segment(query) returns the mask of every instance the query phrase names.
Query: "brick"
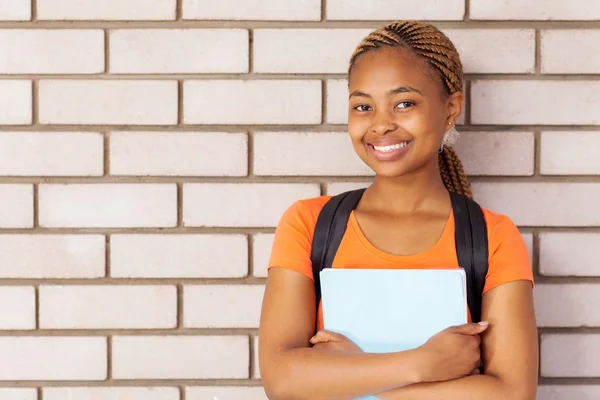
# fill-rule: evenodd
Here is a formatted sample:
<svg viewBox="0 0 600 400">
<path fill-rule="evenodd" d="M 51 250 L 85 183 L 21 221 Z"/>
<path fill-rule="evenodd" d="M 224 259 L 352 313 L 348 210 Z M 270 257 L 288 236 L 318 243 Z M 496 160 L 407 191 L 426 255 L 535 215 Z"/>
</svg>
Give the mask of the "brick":
<svg viewBox="0 0 600 400">
<path fill-rule="evenodd" d="M 0 397 L 4 400 L 38 400 L 37 391 L 35 388 L 0 388 Z"/>
<path fill-rule="evenodd" d="M 104 380 L 107 375 L 107 349 L 106 338 L 102 337 L 0 337 L 0 355 L 4 361 L 0 367 L 0 380 L 7 381 L 55 381 L 66 380 L 73 381 Z"/>
<path fill-rule="evenodd" d="M 327 85 L 326 104 L 327 102 L 326 122 L 330 124 L 342 124 L 346 125 L 348 122 L 348 85 L 347 80 L 328 80 Z M 468 106 L 468 102 L 467 102 L 457 121 L 457 125 L 461 125 L 464 124 L 465 118 L 465 111 Z"/>
<path fill-rule="evenodd" d="M 25 80 L 0 80 L 0 125 L 27 125 L 32 123 L 32 86 L 31 81 Z"/>
<path fill-rule="evenodd" d="M 263 285 L 198 285 L 198 286 L 184 286 L 184 326 L 192 328 L 258 328 L 263 294 L 265 289 Z M 210 313 L 205 311 L 211 309 Z"/>
<path fill-rule="evenodd" d="M 333 196 L 347 191 L 359 189 L 368 187 L 372 182 L 337 182 L 335 183 L 328 183 L 326 190 L 326 195 Z"/>
<path fill-rule="evenodd" d="M 248 272 L 248 244 L 246 235 L 232 234 L 227 235 L 191 234 L 183 235 L 111 235 L 111 276 L 121 278 L 238 278 L 245 277 Z"/>
<path fill-rule="evenodd" d="M 248 72 L 249 46 L 248 31 L 240 29 L 123 29 L 110 32 L 110 71 L 114 73 L 243 73 Z"/>
<path fill-rule="evenodd" d="M 259 341 L 258 336 L 254 336 L 254 357 L 253 361 L 254 369 L 254 373 L 252 378 L 257 379 L 261 379 L 260 367 L 259 358 Z"/>
<path fill-rule="evenodd" d="M 600 398 L 600 385 L 591 385 L 588 384 L 584 385 L 539 385 L 537 393 L 537 400 L 570 400 L 574 399 L 581 400 L 594 400 Z"/>
<path fill-rule="evenodd" d="M 33 74 L 100 73 L 104 71 L 104 34 L 102 30 L 96 29 L 8 29 L 0 31 L 0 53 L 4 54 L 0 62 L 0 74 Z"/>
<path fill-rule="evenodd" d="M 442 2 L 438 2 L 434 0 L 425 0 L 418 2 L 413 2 L 406 0 L 372 0 L 368 2 L 357 0 L 327 0 L 327 18 L 331 20 L 389 20 L 395 16 L 400 16 L 405 20 L 462 20 L 465 12 L 465 7 L 464 0 L 450 0 Z"/>
<path fill-rule="evenodd" d="M 530 124 L 563 125 L 579 124 L 584 125 L 600 124 L 600 115 L 597 111 L 600 107 L 600 81 L 503 81 L 490 80 L 472 82 L 471 97 L 472 106 L 471 113 L 472 124 Z M 561 93 L 561 102 L 556 102 L 556 93 Z"/>
<path fill-rule="evenodd" d="M 0 228 L 29 228 L 33 227 L 33 186 L 24 184 L 2 184 L 0 187 Z"/>
<path fill-rule="evenodd" d="M 202 80 L 184 82 L 184 123 L 189 124 L 321 124 L 321 82 L 316 80 Z"/>
<path fill-rule="evenodd" d="M 481 205 L 495 212 L 508 215 L 518 226 L 600 226 L 600 210 L 596 205 L 596 199 L 600 198 L 600 185 L 592 183 L 522 183 L 477 183 L 472 186 L 475 198 Z M 587 210 L 583 214 L 581 210 Z"/>
<path fill-rule="evenodd" d="M 175 328 L 177 324 L 177 291 L 175 286 L 50 286 L 42 285 L 39 290 L 39 307 L 40 328 L 45 329 L 132 329 Z"/>
<path fill-rule="evenodd" d="M 66 387 L 62 388 L 58 387 L 43 388 L 44 400 L 145 400 L 179 400 L 179 390 L 175 387 Z"/>
<path fill-rule="evenodd" d="M 526 245 L 530 259 L 531 264 L 533 265 L 533 256 L 534 252 L 533 245 L 533 234 L 529 233 L 522 233 L 521 235 Z"/>
<path fill-rule="evenodd" d="M 177 124 L 177 83 L 173 81 L 150 81 L 138 80 L 134 81 L 118 80 L 41 80 L 39 84 L 39 110 L 40 124 L 101 124 L 160 125 Z"/>
<path fill-rule="evenodd" d="M 596 356 L 600 350 L 600 335 L 596 334 L 543 334 L 541 342 L 541 377 L 579 377 L 583 378 L 600 376 L 600 359 Z"/>
<path fill-rule="evenodd" d="M 31 0 L 13 0 L 9 1 L 0 3 L 0 20 L 19 20 L 23 21 L 31 19 Z"/>
<path fill-rule="evenodd" d="M 539 237 L 539 254 L 540 274 L 548 276 L 600 276 L 600 272 L 596 258 L 600 247 L 600 234 L 596 233 L 574 233 L 576 232 L 560 233 L 541 233 Z"/>
<path fill-rule="evenodd" d="M 185 226 L 244 227 L 275 227 L 278 223 L 281 216 L 296 200 L 320 196 L 320 190 L 318 184 L 241 184 L 185 184 L 183 192 L 183 217 Z M 229 210 L 225 214 L 223 210 Z"/>
<path fill-rule="evenodd" d="M 37 0 L 38 19 L 45 20 L 174 20 L 176 12 L 176 0 L 128 0 L 126 3 L 121 0 Z"/>
<path fill-rule="evenodd" d="M 172 184 L 92 184 L 46 185 L 42 184 L 39 188 L 39 215 L 40 225 L 44 227 L 110 227 L 114 228 L 137 227 L 174 227 L 177 223 L 177 199 L 176 186 Z"/>
<path fill-rule="evenodd" d="M 596 305 L 600 299 L 600 285 L 596 284 L 583 284 L 538 284 L 534 293 L 537 325 L 540 327 L 595 327 L 600 326 L 600 317 Z"/>
<path fill-rule="evenodd" d="M 0 132 L 0 175 L 11 176 L 103 176 L 103 135 L 98 133 L 72 132 Z"/>
<path fill-rule="evenodd" d="M 259 175 L 292 176 L 329 176 L 333 175 L 352 176 L 368 176 L 373 175 L 373 171 L 359 158 L 354 149 L 348 133 L 307 133 L 285 132 L 264 132 L 255 134 L 254 139 L 254 174 Z"/>
<path fill-rule="evenodd" d="M 285 21 L 300 20 L 320 20 L 321 16 L 321 0 L 304 0 L 292 2 L 282 2 L 278 0 L 222 0 L 218 2 L 214 2 L 210 0 L 183 0 L 183 19 L 231 20 L 281 20 Z"/>
<path fill-rule="evenodd" d="M 34 235 L 26 234 L 2 234 L 0 238 L 0 278 L 23 278 L 27 279 L 56 278 L 70 279 L 75 278 L 96 278 L 105 276 L 105 239 L 103 235 L 78 235 L 38 234 Z"/>
<path fill-rule="evenodd" d="M 186 390 L 186 400 L 212 400 L 216 399 L 221 400 L 237 400 L 241 399 L 248 400 L 267 400 L 265 392 L 262 387 L 188 387 Z"/>
<path fill-rule="evenodd" d="M 350 58 L 356 47 L 371 30 L 358 29 L 258 29 L 254 31 L 253 41 L 254 57 L 254 71 L 261 73 L 347 73 Z"/>
<path fill-rule="evenodd" d="M 247 336 L 164 336 L 160 337 L 144 336 L 118 336 L 113 338 L 113 378 L 118 379 L 248 379 L 249 351 L 249 341 Z M 227 353 L 227 357 L 222 356 Z"/>
<path fill-rule="evenodd" d="M 581 7 L 579 3 L 567 0 L 556 0 L 549 2 L 542 0 L 531 0 L 520 2 L 511 2 L 504 0 L 471 0 L 470 13 L 470 18 L 476 20 L 480 19 L 483 20 L 593 20 L 600 19 L 600 3 L 591 3 L 585 7 Z"/>
<path fill-rule="evenodd" d="M 462 162 L 466 173 L 471 176 L 489 175 L 518 176 L 532 176 L 534 171 L 535 138 L 533 132 L 463 132 L 455 147 L 456 151 Z"/>
<path fill-rule="evenodd" d="M 257 277 L 267 277 L 267 271 L 268 265 L 273 243 L 274 238 L 274 234 L 264 234 L 260 233 L 253 236 L 253 275 Z"/>
<path fill-rule="evenodd" d="M 444 31 L 453 42 L 460 55 L 465 73 L 533 73 L 535 66 L 535 31 L 531 29 L 452 29 Z M 490 43 L 495 44 L 490 47 Z M 510 53 L 510 57 L 505 56 Z"/>
<path fill-rule="evenodd" d="M 178 176 L 246 176 L 248 172 L 247 134 L 242 133 L 174 132 L 115 132 L 110 135 L 110 174 L 115 175 L 141 175 Z M 202 153 L 202 157 L 197 156 Z"/>
<path fill-rule="evenodd" d="M 0 288 L 0 298 L 2 298 L 2 302 L 0 302 L 0 315 L 2 315 L 2 319 L 0 319 L 0 329 L 5 330 L 28 330 L 36 328 L 36 308 L 35 291 L 34 287 L 18 286 L 4 286 Z M 0 391 L 0 398 L 3 398 Z"/>
<path fill-rule="evenodd" d="M 584 132 L 580 131 L 566 132 L 553 132 L 542 132 L 541 139 L 541 149 L 540 170 L 542 174 L 549 175 L 595 175 L 600 174 L 600 161 L 597 150 L 600 145 L 600 132 Z"/>
<path fill-rule="evenodd" d="M 600 69 L 600 52 L 596 51 L 600 40 L 600 30 L 581 29 L 583 30 L 542 30 L 540 34 L 541 36 L 541 69 L 542 73 L 583 73 L 596 74 Z"/>
</svg>

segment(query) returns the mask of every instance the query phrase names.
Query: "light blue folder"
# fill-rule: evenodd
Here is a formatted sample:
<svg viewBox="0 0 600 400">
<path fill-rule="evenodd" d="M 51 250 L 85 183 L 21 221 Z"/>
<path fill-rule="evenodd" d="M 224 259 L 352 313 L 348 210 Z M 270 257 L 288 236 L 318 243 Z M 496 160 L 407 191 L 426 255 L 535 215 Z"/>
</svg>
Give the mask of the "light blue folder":
<svg viewBox="0 0 600 400">
<path fill-rule="evenodd" d="M 364 352 L 377 353 L 397 352 L 415 348 L 425 343 L 432 336 L 450 326 L 467 323 L 466 278 L 464 269 L 408 270 L 355 269 L 324 269 L 320 275 L 321 281 L 324 324 L 325 329 L 343 334 L 357 344 Z M 377 397 L 362 397 L 360 400 L 377 399 Z"/>
</svg>

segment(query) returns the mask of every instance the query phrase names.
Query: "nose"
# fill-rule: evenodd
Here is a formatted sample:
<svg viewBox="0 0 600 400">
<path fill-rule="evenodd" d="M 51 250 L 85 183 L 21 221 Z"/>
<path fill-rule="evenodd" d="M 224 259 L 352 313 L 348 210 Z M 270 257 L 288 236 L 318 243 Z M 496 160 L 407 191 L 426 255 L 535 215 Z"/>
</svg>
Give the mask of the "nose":
<svg viewBox="0 0 600 400">
<path fill-rule="evenodd" d="M 397 129 L 397 126 L 392 117 L 389 113 L 383 112 L 379 112 L 374 116 L 373 123 L 370 128 L 370 130 L 380 135 L 384 135 L 389 132 Z"/>
</svg>

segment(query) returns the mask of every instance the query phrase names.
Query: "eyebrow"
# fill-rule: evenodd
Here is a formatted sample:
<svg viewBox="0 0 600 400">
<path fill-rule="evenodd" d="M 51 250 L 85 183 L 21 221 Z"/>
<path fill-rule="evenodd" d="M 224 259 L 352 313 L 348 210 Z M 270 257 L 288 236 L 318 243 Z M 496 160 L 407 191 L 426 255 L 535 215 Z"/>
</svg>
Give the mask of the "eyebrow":
<svg viewBox="0 0 600 400">
<path fill-rule="evenodd" d="M 402 93 L 407 93 L 414 92 L 423 95 L 421 91 L 415 88 L 408 86 L 403 86 L 390 90 L 387 94 L 388 96 L 397 94 Z M 361 97 L 372 98 L 372 96 L 367 93 L 363 92 L 357 90 L 357 91 L 352 92 L 349 97 Z"/>
</svg>

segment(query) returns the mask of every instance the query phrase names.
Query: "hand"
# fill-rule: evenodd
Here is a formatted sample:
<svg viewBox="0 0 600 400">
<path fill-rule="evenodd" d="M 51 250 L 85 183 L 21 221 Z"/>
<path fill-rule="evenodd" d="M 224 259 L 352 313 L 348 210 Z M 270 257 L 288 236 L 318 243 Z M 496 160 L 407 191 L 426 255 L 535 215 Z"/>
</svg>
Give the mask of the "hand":
<svg viewBox="0 0 600 400">
<path fill-rule="evenodd" d="M 480 366 L 481 360 L 480 344 L 481 340 L 479 335 L 487 329 L 488 324 L 484 322 L 478 324 L 472 323 L 448 328 L 432 337 L 420 348 L 424 355 L 426 365 L 422 379 L 423 382 L 446 381 L 463 377 L 469 375 L 478 374 L 477 368 Z"/>
<path fill-rule="evenodd" d="M 345 336 L 341 334 L 324 330 L 320 330 L 310 341 L 314 348 L 326 349 L 345 352 L 355 352 L 363 353 L 362 349 L 358 346 L 352 341 Z"/>
</svg>

